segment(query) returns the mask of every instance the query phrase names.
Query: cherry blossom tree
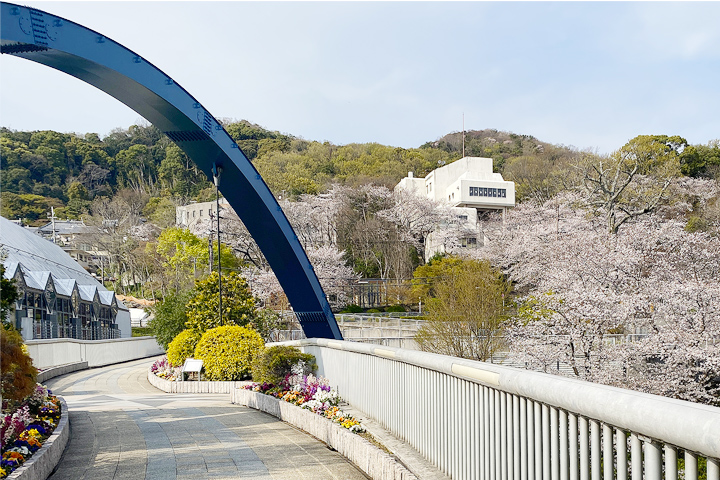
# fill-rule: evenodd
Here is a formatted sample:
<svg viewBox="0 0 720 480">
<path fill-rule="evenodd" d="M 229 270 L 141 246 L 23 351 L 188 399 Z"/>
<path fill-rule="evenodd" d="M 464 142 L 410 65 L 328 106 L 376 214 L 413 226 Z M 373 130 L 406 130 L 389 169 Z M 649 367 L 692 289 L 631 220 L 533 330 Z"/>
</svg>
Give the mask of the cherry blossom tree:
<svg viewBox="0 0 720 480">
<path fill-rule="evenodd" d="M 720 390 L 720 351 L 717 347 L 720 337 L 720 240 L 708 232 L 687 232 L 684 222 L 651 214 L 627 223 L 617 234 L 610 233 L 600 219 L 588 215 L 579 196 L 566 193 L 542 204 L 522 204 L 508 214 L 504 226 L 498 221 L 492 229 L 492 241 L 477 253 L 501 267 L 514 283 L 518 298 L 517 312 L 506 331 L 513 360 L 534 368 L 557 373 L 571 374 L 587 380 L 628 387 L 653 393 L 716 404 Z M 611 334 L 621 334 L 619 339 L 635 338 L 634 342 L 609 342 Z"/>
<path fill-rule="evenodd" d="M 359 279 L 359 275 L 355 274 L 351 268 L 345 265 L 344 253 L 334 247 L 323 246 L 307 250 L 308 257 L 330 303 L 334 308 L 341 309 L 348 304 L 349 299 L 347 295 L 348 287 Z M 260 269 L 256 267 L 243 268 L 243 276 L 248 279 L 249 284 L 254 296 L 267 305 L 286 302 L 282 288 L 274 273 L 269 269 Z"/>
</svg>

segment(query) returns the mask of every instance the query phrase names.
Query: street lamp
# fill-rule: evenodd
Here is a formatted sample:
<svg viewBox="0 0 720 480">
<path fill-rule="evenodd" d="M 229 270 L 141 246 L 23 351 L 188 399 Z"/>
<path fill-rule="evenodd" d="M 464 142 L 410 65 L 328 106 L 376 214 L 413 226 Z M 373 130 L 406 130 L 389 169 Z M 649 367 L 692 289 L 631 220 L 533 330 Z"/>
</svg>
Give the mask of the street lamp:
<svg viewBox="0 0 720 480">
<path fill-rule="evenodd" d="M 214 162 L 212 171 L 214 183 L 216 188 L 216 204 L 217 222 L 218 244 L 218 268 L 219 308 L 219 323 L 222 324 L 222 285 L 221 262 L 221 253 L 220 230 L 219 188 L 220 177 L 222 168 L 215 163 Z"/>
</svg>

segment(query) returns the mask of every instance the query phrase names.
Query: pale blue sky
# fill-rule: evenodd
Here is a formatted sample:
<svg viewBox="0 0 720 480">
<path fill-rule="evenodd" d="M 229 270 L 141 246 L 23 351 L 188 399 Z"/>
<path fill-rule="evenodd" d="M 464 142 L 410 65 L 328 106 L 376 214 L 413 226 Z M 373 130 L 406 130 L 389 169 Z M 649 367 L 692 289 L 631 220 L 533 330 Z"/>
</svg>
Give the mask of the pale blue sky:
<svg viewBox="0 0 720 480">
<path fill-rule="evenodd" d="M 183 86 L 218 118 L 246 119 L 265 127 L 305 138 L 336 143 L 371 142 L 413 148 L 461 128 L 464 112 L 466 129 L 490 128 L 532 135 L 544 141 L 611 152 L 638 134 L 679 134 L 695 145 L 720 137 L 720 2 L 576 2 L 208 2 L 21 2 L 30 6 L 53 13 L 103 33 L 148 59 Z M 140 121 L 138 115 L 113 99 L 78 80 L 29 61 L 2 55 L 0 59 L 0 125 L 19 130 L 51 129 L 66 132 L 97 132 L 102 136 Z"/>
</svg>

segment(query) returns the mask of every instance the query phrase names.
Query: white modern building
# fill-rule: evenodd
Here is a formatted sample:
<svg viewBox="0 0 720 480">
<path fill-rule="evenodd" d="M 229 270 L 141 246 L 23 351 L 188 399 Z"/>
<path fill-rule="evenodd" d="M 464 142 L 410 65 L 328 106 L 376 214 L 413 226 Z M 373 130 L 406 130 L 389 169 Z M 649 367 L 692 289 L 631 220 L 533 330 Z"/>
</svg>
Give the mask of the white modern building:
<svg viewBox="0 0 720 480">
<path fill-rule="evenodd" d="M 396 185 L 395 190 L 404 189 L 450 206 L 464 224 L 467 230 L 476 234 L 462 239 L 461 246 L 470 248 L 486 240 L 481 232 L 481 220 L 484 214 L 492 212 L 503 212 L 515 206 L 515 186 L 514 182 L 504 180 L 501 174 L 493 172 L 493 162 L 492 158 L 474 157 L 465 157 L 433 171 L 423 178 L 416 178 L 411 172 Z M 437 253 L 446 251 L 445 244 L 437 233 L 433 231 L 426 240 L 425 247 L 426 259 Z"/>
<path fill-rule="evenodd" d="M 402 179 L 395 188 L 402 188 L 413 191 L 439 202 L 445 202 L 454 207 L 468 207 L 483 211 L 497 210 L 501 211 L 515 206 L 515 186 L 514 182 L 504 180 L 501 174 L 493 172 L 493 162 L 492 158 L 474 157 L 465 157 L 461 159 L 430 172 L 425 178 L 415 178 L 411 171 L 407 177 Z"/>
</svg>

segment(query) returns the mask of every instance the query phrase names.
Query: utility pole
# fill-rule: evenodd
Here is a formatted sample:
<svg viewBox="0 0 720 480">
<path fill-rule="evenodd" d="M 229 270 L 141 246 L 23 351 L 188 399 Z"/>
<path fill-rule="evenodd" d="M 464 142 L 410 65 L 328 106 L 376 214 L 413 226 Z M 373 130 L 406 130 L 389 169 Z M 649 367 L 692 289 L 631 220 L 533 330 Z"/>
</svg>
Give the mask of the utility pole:
<svg viewBox="0 0 720 480">
<path fill-rule="evenodd" d="M 54 214 L 54 207 L 51 206 L 51 213 L 50 215 L 52 227 L 52 242 L 57 245 L 56 236 L 56 231 L 55 222 L 56 218 Z"/>
<path fill-rule="evenodd" d="M 222 312 L 222 284 L 221 261 L 221 252 L 220 229 L 220 220 L 219 197 L 219 187 L 221 168 L 216 165 L 218 164 L 213 164 L 213 178 L 216 189 L 216 208 L 217 222 L 218 244 L 218 273 L 219 303 L 219 318 L 221 326 L 223 317 Z"/>
</svg>

